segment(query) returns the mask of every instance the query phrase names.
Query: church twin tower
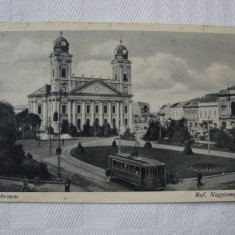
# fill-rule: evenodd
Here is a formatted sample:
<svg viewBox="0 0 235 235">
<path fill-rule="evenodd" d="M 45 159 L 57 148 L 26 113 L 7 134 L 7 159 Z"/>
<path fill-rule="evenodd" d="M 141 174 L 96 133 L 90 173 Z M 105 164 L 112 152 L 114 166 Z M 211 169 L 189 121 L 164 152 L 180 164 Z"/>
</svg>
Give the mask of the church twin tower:
<svg viewBox="0 0 235 235">
<path fill-rule="evenodd" d="M 92 125 L 96 122 L 100 125 L 107 123 L 123 130 L 127 128 L 132 129 L 132 99 L 131 68 L 131 61 L 128 60 L 128 51 L 121 41 L 114 51 L 114 58 L 111 62 L 112 68 L 112 77 L 107 79 L 81 76 L 82 77 L 77 77 L 72 74 L 72 57 L 74 56 L 69 53 L 69 42 L 63 37 L 61 31 L 61 35 L 54 41 L 53 50 L 49 57 L 51 66 L 50 77 L 50 85 L 46 85 L 28 96 L 29 102 L 29 111 L 38 114 L 42 120 L 42 129 L 47 129 L 49 120 L 50 119 L 55 130 L 58 129 L 58 124 L 53 119 L 53 113 L 61 111 L 61 115 L 60 120 L 67 119 L 71 123 L 76 126 L 78 130 L 82 130 L 85 123 Z M 61 89 L 63 83 L 63 88 L 66 88 L 66 96 L 62 96 L 61 101 L 59 93 Z"/>
</svg>

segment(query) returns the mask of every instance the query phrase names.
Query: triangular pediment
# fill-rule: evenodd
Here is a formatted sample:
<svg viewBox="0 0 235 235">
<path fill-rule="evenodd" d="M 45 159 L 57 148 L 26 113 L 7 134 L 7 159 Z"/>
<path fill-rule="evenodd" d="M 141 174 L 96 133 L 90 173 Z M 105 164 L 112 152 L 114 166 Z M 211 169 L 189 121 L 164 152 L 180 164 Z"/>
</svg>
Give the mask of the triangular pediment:
<svg viewBox="0 0 235 235">
<path fill-rule="evenodd" d="M 95 81 L 77 88 L 71 92 L 71 95 L 77 95 L 81 94 L 86 95 L 99 95 L 116 96 L 121 96 L 125 95 L 114 88 L 104 82 L 102 82 L 98 80 Z"/>
</svg>

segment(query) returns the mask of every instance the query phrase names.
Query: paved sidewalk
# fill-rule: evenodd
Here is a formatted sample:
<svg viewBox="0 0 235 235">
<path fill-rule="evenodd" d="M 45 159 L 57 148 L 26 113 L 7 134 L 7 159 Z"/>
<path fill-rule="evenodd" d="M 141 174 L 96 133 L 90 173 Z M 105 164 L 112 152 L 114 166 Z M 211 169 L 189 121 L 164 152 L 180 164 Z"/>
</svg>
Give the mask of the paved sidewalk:
<svg viewBox="0 0 235 235">
<path fill-rule="evenodd" d="M 168 185 L 166 190 L 169 191 L 173 190 L 180 191 L 187 191 L 191 190 L 195 191 L 200 190 L 212 190 L 216 188 L 221 185 L 221 190 L 223 185 L 223 184 L 233 182 L 234 182 L 235 185 L 235 173 L 228 173 L 228 174 L 213 176 L 203 177 L 202 182 L 203 183 L 202 187 L 198 188 L 197 185 L 197 180 L 196 178 L 192 179 L 193 178 L 187 179 L 185 179 L 177 184 L 170 184 Z"/>
</svg>

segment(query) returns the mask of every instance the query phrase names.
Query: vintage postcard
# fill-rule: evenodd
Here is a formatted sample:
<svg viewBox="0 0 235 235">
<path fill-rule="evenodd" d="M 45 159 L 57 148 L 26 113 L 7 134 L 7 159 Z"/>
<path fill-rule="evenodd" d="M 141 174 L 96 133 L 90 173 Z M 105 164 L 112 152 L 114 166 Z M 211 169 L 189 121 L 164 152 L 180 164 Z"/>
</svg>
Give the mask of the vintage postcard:
<svg viewBox="0 0 235 235">
<path fill-rule="evenodd" d="M 235 27 L 194 26 L 142 24 L 40 23 L 1 23 L 0 28 L 0 46 L 1 50 L 0 69 L 0 202 L 63 202 L 120 203 L 184 202 L 235 201 Z"/>
</svg>

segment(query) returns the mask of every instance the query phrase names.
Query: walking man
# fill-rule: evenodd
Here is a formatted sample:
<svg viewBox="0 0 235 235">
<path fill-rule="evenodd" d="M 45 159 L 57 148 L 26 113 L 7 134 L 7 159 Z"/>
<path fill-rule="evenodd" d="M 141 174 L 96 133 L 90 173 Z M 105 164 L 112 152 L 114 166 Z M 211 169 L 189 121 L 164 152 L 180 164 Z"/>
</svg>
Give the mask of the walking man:
<svg viewBox="0 0 235 235">
<path fill-rule="evenodd" d="M 197 187 L 203 186 L 202 185 L 202 181 L 201 183 L 202 178 L 202 174 L 200 170 L 197 174 L 197 178 L 198 182 L 197 183 Z"/>
<path fill-rule="evenodd" d="M 70 192 L 70 181 L 68 177 L 66 177 L 65 184 L 65 192 Z"/>
</svg>

